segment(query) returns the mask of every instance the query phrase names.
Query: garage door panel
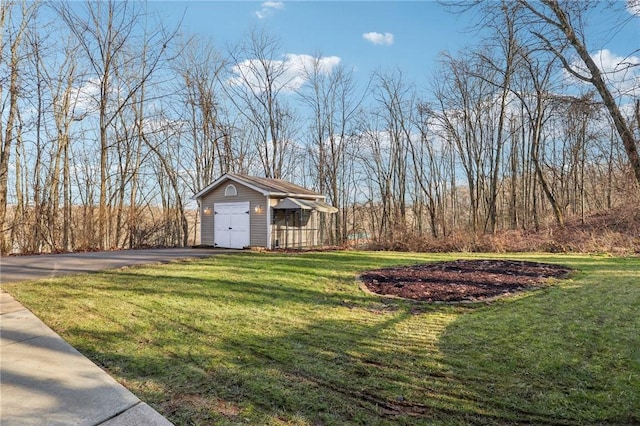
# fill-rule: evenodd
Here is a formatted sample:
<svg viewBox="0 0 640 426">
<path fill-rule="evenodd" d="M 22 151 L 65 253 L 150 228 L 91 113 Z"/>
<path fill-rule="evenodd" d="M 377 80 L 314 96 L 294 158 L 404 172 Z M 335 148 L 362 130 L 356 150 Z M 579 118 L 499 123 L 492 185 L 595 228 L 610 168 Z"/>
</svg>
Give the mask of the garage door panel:
<svg viewBox="0 0 640 426">
<path fill-rule="evenodd" d="M 214 244 L 217 247 L 232 248 L 243 248 L 249 246 L 250 242 L 250 202 L 236 202 L 234 203 L 216 203 L 214 207 Z"/>
</svg>

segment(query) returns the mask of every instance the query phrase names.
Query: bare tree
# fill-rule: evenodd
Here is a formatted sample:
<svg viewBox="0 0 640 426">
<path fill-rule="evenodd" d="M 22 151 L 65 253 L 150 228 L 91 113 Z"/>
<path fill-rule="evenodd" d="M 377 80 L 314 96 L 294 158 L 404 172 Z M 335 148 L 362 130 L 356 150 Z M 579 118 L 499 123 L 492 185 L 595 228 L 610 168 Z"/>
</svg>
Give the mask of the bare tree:
<svg viewBox="0 0 640 426">
<path fill-rule="evenodd" d="M 544 126 L 549 117 L 549 109 L 553 96 L 550 89 L 550 82 L 554 66 L 553 61 L 541 61 L 539 57 L 531 52 L 523 52 L 521 54 L 526 68 L 527 76 L 526 83 L 532 85 L 524 90 L 513 92 L 519 97 L 526 112 L 529 124 L 530 152 L 531 160 L 539 183 L 553 211 L 554 217 L 558 226 L 564 226 L 564 217 L 560 203 L 543 169 L 543 156 L 545 152 L 543 147 L 544 135 Z"/>
<path fill-rule="evenodd" d="M 501 159 L 506 137 L 505 133 L 508 102 L 512 78 L 517 66 L 518 50 L 517 29 L 513 17 L 513 9 L 507 1 L 503 0 L 499 9 L 503 13 L 496 13 L 491 23 L 496 35 L 497 48 L 499 52 L 496 59 L 489 54 L 478 53 L 481 65 L 480 69 L 487 67 L 494 77 L 494 81 L 488 80 L 498 91 L 497 96 L 499 97 L 498 112 L 498 122 L 495 131 L 495 154 L 491 160 L 491 171 L 488 200 L 488 213 L 485 227 L 491 232 L 495 232 L 497 224 L 497 206 Z M 487 78 L 480 73 L 476 75 L 482 79 Z"/>
<path fill-rule="evenodd" d="M 58 68 L 56 75 L 48 74 L 46 79 L 51 95 L 51 111 L 54 123 L 56 148 L 52 163 L 51 180 L 51 201 L 52 221 L 57 222 L 56 217 L 59 210 L 60 172 L 62 168 L 62 197 L 63 201 L 62 216 L 62 240 L 56 242 L 63 251 L 71 251 L 73 246 L 71 235 L 71 220 L 72 214 L 71 191 L 71 176 L 70 158 L 71 130 L 73 122 L 81 120 L 84 114 L 75 114 L 75 106 L 78 102 L 79 91 L 75 89 L 79 73 L 76 60 L 73 52 L 77 46 L 69 40 L 65 46 L 65 52 L 64 59 Z M 46 67 L 43 67 L 45 72 L 49 73 Z"/>
<path fill-rule="evenodd" d="M 414 191 L 422 196 L 414 201 L 414 212 L 418 220 L 418 233 L 422 235 L 423 229 L 421 219 L 422 215 L 421 206 L 425 203 L 429 224 L 430 233 L 433 238 L 437 238 L 447 235 L 448 229 L 446 217 L 455 215 L 453 208 L 446 212 L 445 199 L 448 190 L 453 191 L 454 186 L 449 184 L 453 170 L 449 161 L 451 155 L 448 151 L 451 147 L 444 143 L 437 132 L 434 120 L 435 114 L 431 106 L 422 102 L 417 104 L 417 110 L 414 120 L 419 133 L 418 137 L 412 138 L 409 142 L 415 185 L 419 190 Z"/>
<path fill-rule="evenodd" d="M 0 64 L 6 65 L 7 75 L 0 76 L 0 98 L 2 98 L 2 87 L 8 87 L 8 110 L 6 114 L 6 122 L 0 122 L 0 253 L 4 254 L 10 250 L 7 244 L 6 237 L 7 226 L 6 222 L 7 204 L 8 176 L 11 149 L 16 137 L 16 125 L 19 113 L 19 102 L 22 76 L 20 72 L 21 66 L 26 56 L 22 54 L 20 50 L 22 46 L 24 36 L 30 21 L 34 18 L 38 7 L 38 3 L 23 3 L 20 10 L 16 11 L 17 8 L 13 2 L 1 2 L 0 7 L 0 28 L 3 32 L 0 36 Z M 2 103 L 2 116 L 4 117 L 5 104 Z M 8 39 L 5 42 L 5 35 Z M 17 11 L 18 16 L 14 15 Z"/>
<path fill-rule="evenodd" d="M 280 54 L 279 41 L 264 32 L 252 31 L 241 45 L 229 52 L 232 68 L 230 77 L 223 86 L 227 92 L 229 99 L 257 132 L 257 148 L 265 176 L 272 178 L 282 178 L 284 174 L 285 161 L 290 159 L 289 152 L 294 131 L 294 114 L 284 98 L 285 92 L 293 90 L 291 83 L 295 76 L 291 74 L 285 57 Z"/>
<path fill-rule="evenodd" d="M 173 65 L 174 72 L 180 77 L 177 83 L 177 90 L 179 98 L 177 115 L 184 124 L 185 137 L 190 139 L 190 150 L 186 149 L 185 168 L 190 176 L 188 184 L 194 193 L 210 183 L 219 175 L 233 170 L 232 134 L 225 120 L 223 108 L 223 91 L 220 86 L 226 61 L 210 41 L 197 36 L 183 43 L 180 47 L 180 53 Z"/>
<path fill-rule="evenodd" d="M 558 58 L 567 72 L 576 78 L 593 86 L 600 95 L 605 106 L 610 115 L 627 154 L 628 159 L 634 173 L 637 183 L 640 184 L 640 159 L 637 142 L 634 137 L 631 126 L 626 119 L 619 107 L 610 83 L 606 80 L 604 72 L 598 66 L 589 51 L 583 25 L 589 12 L 594 13 L 593 9 L 600 6 L 600 2 L 586 1 L 577 2 L 573 1 L 543 0 L 535 2 L 526 0 L 518 0 L 525 12 L 521 17 L 528 26 L 533 35 L 550 51 Z M 580 67 L 573 63 L 566 50 L 569 46 L 579 57 Z M 619 4 L 606 7 L 621 7 Z"/>
<path fill-rule="evenodd" d="M 167 45 L 176 33 L 168 33 L 161 29 L 149 33 L 144 29 L 142 41 L 138 39 L 140 32 L 136 32 L 142 20 L 142 12 L 135 3 L 111 1 L 105 2 L 86 2 L 83 13 L 76 12 L 73 4 L 61 3 L 56 6 L 58 13 L 80 44 L 80 48 L 97 79 L 98 97 L 96 101 L 99 123 L 100 193 L 98 219 L 98 236 L 100 248 L 105 248 L 108 243 L 107 238 L 108 220 L 107 216 L 108 182 L 108 167 L 110 150 L 109 129 L 123 108 L 127 106 L 135 94 L 157 69 L 167 50 Z M 140 67 L 135 84 L 127 86 L 118 81 L 117 69 L 126 64 L 130 67 L 134 61 L 141 61 L 145 65 Z M 130 46 L 136 42 L 145 43 L 144 49 L 138 49 Z M 145 58 L 138 57 L 140 51 L 144 52 Z"/>
<path fill-rule="evenodd" d="M 304 78 L 308 82 L 298 93 L 303 102 L 310 110 L 312 114 L 310 121 L 310 137 L 311 141 L 310 156 L 315 172 L 314 178 L 321 193 L 326 194 L 330 203 L 340 211 L 332 217 L 333 223 L 330 229 L 331 243 L 342 244 L 347 237 L 346 218 L 348 212 L 349 176 L 350 171 L 348 153 L 352 139 L 349 133 L 353 125 L 354 117 L 361 100 L 355 99 L 355 88 L 352 72 L 340 66 L 333 70 L 327 68 L 321 55 L 316 55 L 304 70 Z"/>
<path fill-rule="evenodd" d="M 467 183 L 469 206 L 469 227 L 474 234 L 478 229 L 481 210 L 490 170 L 493 163 L 494 149 L 493 143 L 495 103 L 494 88 L 488 81 L 492 81 L 493 77 L 477 78 L 477 63 L 472 63 L 464 59 L 446 56 L 443 63 L 444 68 L 440 72 L 441 78 L 436 78 L 433 91 L 438 104 L 438 110 L 434 113 L 444 139 L 453 146 L 464 172 Z"/>
<path fill-rule="evenodd" d="M 140 135 L 144 143 L 154 155 L 156 160 L 157 182 L 160 185 L 165 227 L 165 238 L 161 245 L 171 245 L 188 246 L 189 229 L 183 201 L 184 195 L 178 175 L 180 171 L 179 165 L 180 151 L 178 142 L 174 145 L 172 141 L 180 140 L 170 126 L 164 126 L 151 134 L 140 130 Z"/>
<path fill-rule="evenodd" d="M 406 81 L 401 71 L 374 74 L 372 84 L 372 92 L 375 102 L 360 120 L 357 132 L 360 138 L 357 157 L 361 162 L 361 166 L 370 183 L 366 185 L 368 193 L 367 197 L 371 203 L 371 218 L 372 230 L 379 241 L 388 241 L 406 234 L 408 211 L 410 207 L 407 202 L 410 181 L 409 174 L 411 170 L 409 165 L 410 139 L 414 131 L 414 121 L 415 92 L 413 84 Z"/>
</svg>

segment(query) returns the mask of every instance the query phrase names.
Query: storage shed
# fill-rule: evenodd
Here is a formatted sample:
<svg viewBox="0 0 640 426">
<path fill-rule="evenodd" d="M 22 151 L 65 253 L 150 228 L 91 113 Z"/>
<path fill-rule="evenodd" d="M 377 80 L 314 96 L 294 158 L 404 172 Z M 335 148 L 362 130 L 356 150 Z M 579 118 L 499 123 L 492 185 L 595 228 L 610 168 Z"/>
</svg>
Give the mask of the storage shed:
<svg viewBox="0 0 640 426">
<path fill-rule="evenodd" d="M 320 224 L 322 215 L 333 214 L 337 212 L 336 208 L 326 203 L 323 195 L 286 181 L 231 173 L 227 173 L 193 196 L 198 201 L 200 217 L 201 245 L 240 249 L 248 247 L 281 248 L 306 248 L 323 245 L 324 238 Z"/>
</svg>

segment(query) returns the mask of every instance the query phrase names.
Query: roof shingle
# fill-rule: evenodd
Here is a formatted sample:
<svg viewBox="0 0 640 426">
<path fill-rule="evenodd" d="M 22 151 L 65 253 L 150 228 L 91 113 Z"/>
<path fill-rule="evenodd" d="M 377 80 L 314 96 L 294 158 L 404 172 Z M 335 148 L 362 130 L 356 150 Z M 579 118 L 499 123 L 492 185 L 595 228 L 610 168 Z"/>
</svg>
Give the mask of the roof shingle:
<svg viewBox="0 0 640 426">
<path fill-rule="evenodd" d="M 313 199 L 325 199 L 324 195 L 315 192 L 298 185 L 282 180 L 259 177 L 233 173 L 227 173 L 193 196 L 194 199 L 198 199 L 217 187 L 223 182 L 228 179 L 245 185 L 250 187 L 269 196 L 283 197 L 291 197 Z"/>
<path fill-rule="evenodd" d="M 266 178 L 246 175 L 240 174 L 228 173 L 227 176 L 232 176 L 240 180 L 251 184 L 271 193 L 297 194 L 302 195 L 317 196 L 322 195 L 300 186 L 283 180 Z"/>
</svg>

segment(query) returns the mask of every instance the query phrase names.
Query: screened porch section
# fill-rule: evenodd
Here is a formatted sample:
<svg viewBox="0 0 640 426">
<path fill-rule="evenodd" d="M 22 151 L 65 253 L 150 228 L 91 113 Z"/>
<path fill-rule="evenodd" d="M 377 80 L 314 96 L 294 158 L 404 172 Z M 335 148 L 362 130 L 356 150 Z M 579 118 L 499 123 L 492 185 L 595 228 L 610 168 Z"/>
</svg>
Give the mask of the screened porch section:
<svg viewBox="0 0 640 426">
<path fill-rule="evenodd" d="M 322 246 L 325 242 L 324 230 L 321 224 L 322 215 L 328 215 L 336 213 L 337 209 L 322 201 L 311 200 L 292 198 L 285 198 L 272 208 L 272 237 L 271 239 L 273 248 L 300 249 Z"/>
</svg>

